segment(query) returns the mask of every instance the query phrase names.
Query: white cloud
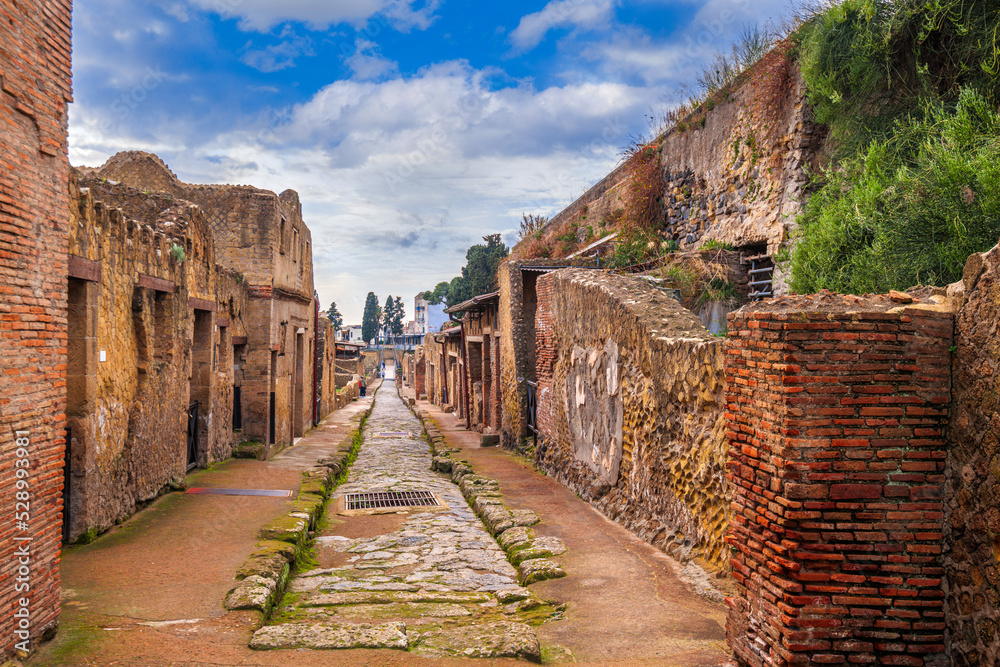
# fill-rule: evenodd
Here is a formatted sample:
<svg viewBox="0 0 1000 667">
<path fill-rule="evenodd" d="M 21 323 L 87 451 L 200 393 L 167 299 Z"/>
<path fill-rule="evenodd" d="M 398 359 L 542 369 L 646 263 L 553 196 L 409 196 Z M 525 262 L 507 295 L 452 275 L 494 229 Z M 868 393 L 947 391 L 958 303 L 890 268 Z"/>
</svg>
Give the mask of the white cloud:
<svg viewBox="0 0 1000 667">
<path fill-rule="evenodd" d="M 301 22 L 315 29 L 325 29 L 333 25 L 344 23 L 359 26 L 380 14 L 386 16 L 396 29 L 425 28 L 433 21 L 433 12 L 438 6 L 437 0 L 431 0 L 420 6 L 414 7 L 416 0 L 190 0 L 191 4 L 204 10 L 216 13 L 226 18 L 239 18 L 241 30 L 266 32 L 276 25 L 286 22 Z"/>
<path fill-rule="evenodd" d="M 352 72 L 355 80 L 371 80 L 380 79 L 390 74 L 395 74 L 398 70 L 398 63 L 382 56 L 376 44 L 359 38 L 356 42 L 356 52 L 345 59 L 345 63 Z"/>
<path fill-rule="evenodd" d="M 550 30 L 565 27 L 571 27 L 582 29 L 605 26 L 612 21 L 614 13 L 615 0 L 552 0 L 540 11 L 522 17 L 517 27 L 511 32 L 510 39 L 514 47 L 521 52 L 531 50 L 539 44 Z"/>
<path fill-rule="evenodd" d="M 244 48 L 241 60 L 244 64 L 266 73 L 274 72 L 294 66 L 296 58 L 315 55 L 310 38 L 299 36 L 289 26 L 285 26 L 279 36 L 280 42 L 261 48 L 254 48 L 250 41 Z"/>
</svg>

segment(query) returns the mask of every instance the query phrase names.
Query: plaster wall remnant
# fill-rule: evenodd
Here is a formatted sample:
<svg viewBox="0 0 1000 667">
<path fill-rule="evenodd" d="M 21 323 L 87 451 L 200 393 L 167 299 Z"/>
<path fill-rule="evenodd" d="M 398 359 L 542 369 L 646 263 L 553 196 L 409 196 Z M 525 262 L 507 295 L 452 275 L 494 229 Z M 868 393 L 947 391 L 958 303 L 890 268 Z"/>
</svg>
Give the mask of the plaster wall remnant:
<svg viewBox="0 0 1000 667">
<path fill-rule="evenodd" d="M 538 300 L 535 335 L 539 438 L 534 460 L 542 469 L 587 500 L 608 517 L 681 560 L 696 559 L 709 569 L 723 572 L 728 558 L 724 540 L 728 524 L 729 498 L 725 482 L 725 429 L 722 374 L 724 342 L 708 333 L 698 319 L 669 296 L 640 279 L 584 269 L 563 268 L 538 277 L 536 288 Z"/>
<path fill-rule="evenodd" d="M 28 649 L 54 632 L 60 605 L 59 551 L 60 547 L 66 400 L 68 271 L 66 217 L 69 208 L 67 144 L 67 106 L 71 101 L 71 2 L 67 0 L 4 2 L 4 19 L 0 24 L 0 69 L 2 76 L 0 139 L 4 147 L 0 185 L 0 356 L 3 362 L 3 392 L 0 398 L 0 489 L 3 517 L 0 546 L 5 582 L 0 591 L 0 663 L 19 649 Z M 17 550 L 25 545 L 30 554 L 30 599 L 15 588 L 19 565 Z M 18 622 L 23 599 L 27 600 L 27 630 Z M 27 478 L 17 479 L 15 470 L 28 470 Z M 28 483 L 28 489 L 17 487 L 18 481 Z M 14 541 L 27 536 L 31 542 Z"/>
</svg>

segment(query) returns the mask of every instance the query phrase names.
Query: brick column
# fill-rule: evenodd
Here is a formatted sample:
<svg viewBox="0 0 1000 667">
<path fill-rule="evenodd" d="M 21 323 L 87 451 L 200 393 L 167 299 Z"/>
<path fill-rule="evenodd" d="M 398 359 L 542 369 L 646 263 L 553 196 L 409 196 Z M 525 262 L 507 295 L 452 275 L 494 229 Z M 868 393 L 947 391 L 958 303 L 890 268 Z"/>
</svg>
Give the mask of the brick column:
<svg viewBox="0 0 1000 667">
<path fill-rule="evenodd" d="M 884 298 L 862 303 L 843 301 L 864 312 L 807 312 L 805 297 L 772 301 L 765 312 L 740 312 L 730 315 L 726 365 L 730 480 L 734 513 L 728 541 L 738 594 L 729 600 L 727 636 L 740 664 L 759 666 L 853 664 L 925 666 L 944 665 L 942 567 L 942 492 L 946 444 L 942 434 L 947 420 L 952 315 L 912 307 L 902 308 Z"/>
</svg>

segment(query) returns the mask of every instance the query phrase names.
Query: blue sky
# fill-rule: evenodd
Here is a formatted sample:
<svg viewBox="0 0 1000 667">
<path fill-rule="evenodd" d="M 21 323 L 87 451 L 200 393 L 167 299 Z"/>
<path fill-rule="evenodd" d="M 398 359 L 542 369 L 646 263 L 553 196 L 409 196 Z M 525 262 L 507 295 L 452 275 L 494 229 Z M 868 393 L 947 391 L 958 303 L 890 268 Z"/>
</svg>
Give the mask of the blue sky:
<svg viewBox="0 0 1000 667">
<path fill-rule="evenodd" d="M 366 292 L 402 296 L 412 318 L 413 295 L 461 272 L 466 249 L 486 234 L 500 232 L 513 244 L 521 212 L 553 215 L 614 167 L 623 146 L 647 129 L 646 114 L 676 101 L 678 87 L 691 82 L 717 49 L 726 49 L 743 25 L 781 18 L 788 0 L 554 0 L 550 2 L 475 3 L 439 0 L 76 0 L 74 10 L 74 102 L 70 114 L 70 162 L 96 167 L 120 149 L 155 151 L 185 181 L 199 183 L 245 183 L 279 192 L 287 188 L 298 190 L 313 238 L 316 285 L 324 308 L 334 299 L 348 323 L 360 322 Z"/>
</svg>

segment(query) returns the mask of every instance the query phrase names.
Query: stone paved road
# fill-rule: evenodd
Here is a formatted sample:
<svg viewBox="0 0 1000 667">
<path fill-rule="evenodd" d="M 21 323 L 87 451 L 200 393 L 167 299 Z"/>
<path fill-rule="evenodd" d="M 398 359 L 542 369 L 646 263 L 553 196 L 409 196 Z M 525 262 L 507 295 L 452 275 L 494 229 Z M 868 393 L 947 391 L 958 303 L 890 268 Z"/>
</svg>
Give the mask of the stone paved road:
<svg viewBox="0 0 1000 667">
<path fill-rule="evenodd" d="M 393 511 L 395 522 L 374 515 L 347 517 L 344 521 L 377 529 L 361 537 L 346 537 L 336 524 L 317 535 L 317 555 L 321 567 L 300 573 L 289 585 L 288 594 L 273 615 L 272 624 L 256 632 L 250 645 L 257 649 L 304 648 L 403 648 L 421 655 L 540 658 L 540 650 L 533 626 L 559 615 L 559 611 L 517 584 L 517 573 L 451 480 L 432 472 L 430 446 L 420 438 L 421 424 L 398 398 L 387 379 L 364 430 L 364 444 L 345 484 L 337 489 L 336 496 L 361 492 L 429 490 L 446 506 L 431 512 L 420 509 Z"/>
</svg>

